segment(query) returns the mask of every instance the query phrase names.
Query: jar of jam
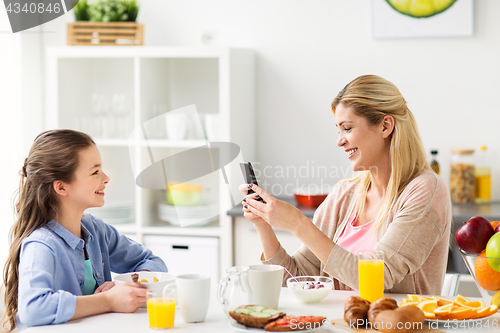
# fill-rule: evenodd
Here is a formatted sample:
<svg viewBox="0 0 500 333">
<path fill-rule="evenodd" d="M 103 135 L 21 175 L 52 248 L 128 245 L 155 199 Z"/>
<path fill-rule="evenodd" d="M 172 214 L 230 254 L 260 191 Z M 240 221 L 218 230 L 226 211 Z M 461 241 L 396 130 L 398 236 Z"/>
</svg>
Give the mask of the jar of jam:
<svg viewBox="0 0 500 333">
<path fill-rule="evenodd" d="M 450 175 L 450 181 L 451 201 L 454 203 L 471 203 L 475 201 L 476 192 L 475 183 L 475 167 L 473 159 L 474 149 L 451 149 L 452 157 Z"/>
</svg>

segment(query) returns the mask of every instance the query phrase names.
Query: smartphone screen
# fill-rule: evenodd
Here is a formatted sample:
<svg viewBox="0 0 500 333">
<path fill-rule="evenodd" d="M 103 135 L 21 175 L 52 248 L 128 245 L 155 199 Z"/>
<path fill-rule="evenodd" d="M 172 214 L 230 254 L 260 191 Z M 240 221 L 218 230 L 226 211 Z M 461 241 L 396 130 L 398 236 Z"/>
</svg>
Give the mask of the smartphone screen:
<svg viewBox="0 0 500 333">
<path fill-rule="evenodd" d="M 240 165 L 243 175 L 247 184 L 254 183 L 252 184 L 258 185 L 257 179 L 252 166 L 250 162 L 241 162 Z M 250 194 L 255 193 L 252 189 L 249 189 L 247 193 Z M 262 200 L 261 196 L 256 200 L 261 201 L 263 201 Z"/>
</svg>

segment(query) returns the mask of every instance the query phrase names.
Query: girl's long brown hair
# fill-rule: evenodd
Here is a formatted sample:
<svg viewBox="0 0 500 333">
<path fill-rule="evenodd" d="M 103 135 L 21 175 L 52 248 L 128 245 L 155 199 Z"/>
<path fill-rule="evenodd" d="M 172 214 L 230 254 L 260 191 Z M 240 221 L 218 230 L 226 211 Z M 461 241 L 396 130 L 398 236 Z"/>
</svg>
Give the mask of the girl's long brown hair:
<svg viewBox="0 0 500 333">
<path fill-rule="evenodd" d="M 2 319 L 6 319 L 3 327 L 8 333 L 16 328 L 15 316 L 18 310 L 18 293 L 20 250 L 22 241 L 34 231 L 42 227 L 56 216 L 58 205 L 58 200 L 52 184 L 57 180 L 69 183 L 73 180 L 79 161 L 79 152 L 95 144 L 93 140 L 86 134 L 73 130 L 62 129 L 46 131 L 37 136 L 26 159 L 21 171 L 21 177 L 15 209 L 16 219 L 10 233 L 10 246 L 9 255 L 4 268 L 3 280 L 5 287 L 5 305 L 6 309 Z"/>
</svg>

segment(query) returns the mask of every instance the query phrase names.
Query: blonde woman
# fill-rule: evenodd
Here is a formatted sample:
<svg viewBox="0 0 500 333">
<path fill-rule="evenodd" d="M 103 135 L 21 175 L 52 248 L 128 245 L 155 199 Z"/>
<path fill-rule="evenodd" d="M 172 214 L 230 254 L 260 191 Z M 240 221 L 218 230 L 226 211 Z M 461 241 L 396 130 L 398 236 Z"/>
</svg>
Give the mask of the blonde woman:
<svg viewBox="0 0 500 333">
<path fill-rule="evenodd" d="M 390 82 L 373 74 L 357 78 L 345 86 L 332 103 L 332 108 L 340 134 L 336 144 L 345 151 L 353 171 L 360 171 L 357 177 L 339 182 L 316 212 L 312 222 L 295 207 L 277 199 L 256 185 L 241 185 L 240 190 L 246 194 L 249 187 L 256 192 L 243 198 L 244 216 L 254 223 L 263 247 L 262 263 L 283 265 L 294 275 L 322 275 L 334 278 L 336 290 L 357 289 L 358 279 L 357 253 L 361 250 L 383 250 L 385 257 L 384 280 L 384 292 L 428 294 L 440 294 L 446 270 L 451 222 L 451 204 L 448 190 L 443 180 L 430 170 L 415 120 L 399 90 Z M 292 232 L 303 244 L 292 257 L 282 248 L 273 231 L 273 227 Z M 260 196 L 265 202 L 255 200 Z"/>
</svg>

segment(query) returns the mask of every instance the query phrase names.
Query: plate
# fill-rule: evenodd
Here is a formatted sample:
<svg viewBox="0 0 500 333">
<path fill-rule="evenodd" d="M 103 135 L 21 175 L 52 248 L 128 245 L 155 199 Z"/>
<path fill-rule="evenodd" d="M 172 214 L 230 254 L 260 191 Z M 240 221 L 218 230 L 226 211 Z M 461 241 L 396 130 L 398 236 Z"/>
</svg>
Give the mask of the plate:
<svg viewBox="0 0 500 333">
<path fill-rule="evenodd" d="M 259 333 L 268 332 L 262 328 L 258 328 L 248 327 L 237 322 L 233 320 L 229 320 L 229 326 L 238 331 L 247 332 L 261 332 Z M 323 327 L 319 327 L 317 328 L 306 330 L 302 330 L 286 331 L 289 332 L 299 332 L 303 333 L 316 331 L 322 328 Z"/>
<path fill-rule="evenodd" d="M 469 327 L 475 327 L 474 324 L 488 319 L 495 314 L 486 317 L 474 319 L 454 320 L 450 320 L 430 319 L 425 319 L 425 322 L 430 324 L 431 323 L 438 323 L 438 325 L 443 325 L 448 323 L 450 325 L 455 325 L 456 322 L 458 325 L 465 324 L 473 324 Z"/>
</svg>

